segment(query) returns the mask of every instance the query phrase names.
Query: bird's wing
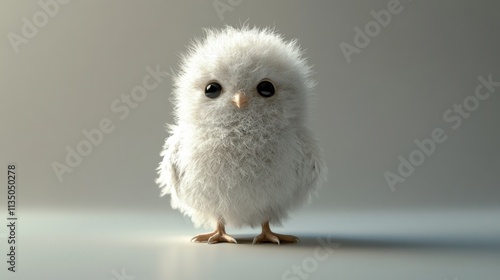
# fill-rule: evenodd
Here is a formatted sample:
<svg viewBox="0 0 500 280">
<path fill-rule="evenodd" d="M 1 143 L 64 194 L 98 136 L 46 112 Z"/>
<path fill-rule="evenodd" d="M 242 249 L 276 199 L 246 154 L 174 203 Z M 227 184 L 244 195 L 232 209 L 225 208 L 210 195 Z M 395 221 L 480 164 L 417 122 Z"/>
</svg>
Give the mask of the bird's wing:
<svg viewBox="0 0 500 280">
<path fill-rule="evenodd" d="M 326 180 L 327 167 L 321 156 L 321 151 L 316 140 L 311 137 L 307 130 L 304 130 L 305 133 L 299 134 L 299 143 L 301 152 L 301 159 L 299 162 L 296 170 L 299 177 L 300 191 L 305 191 L 310 195 L 317 189 L 320 184 Z"/>
<path fill-rule="evenodd" d="M 164 145 L 163 150 L 160 154 L 163 158 L 159 165 L 157 169 L 159 175 L 155 182 L 159 184 L 159 186 L 162 190 L 161 195 L 170 194 L 174 191 L 178 194 L 178 187 L 180 180 L 180 174 L 179 169 L 177 164 L 178 158 L 180 140 L 176 134 L 172 134 L 169 138 L 167 138 Z"/>
</svg>

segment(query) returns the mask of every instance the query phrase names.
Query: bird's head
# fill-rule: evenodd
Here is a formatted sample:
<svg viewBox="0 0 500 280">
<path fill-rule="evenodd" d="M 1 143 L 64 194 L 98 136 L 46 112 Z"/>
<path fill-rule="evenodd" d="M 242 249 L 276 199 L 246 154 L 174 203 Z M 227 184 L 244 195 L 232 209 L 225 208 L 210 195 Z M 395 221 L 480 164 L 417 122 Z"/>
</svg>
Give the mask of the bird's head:
<svg viewBox="0 0 500 280">
<path fill-rule="evenodd" d="M 182 59 L 181 68 L 174 81 L 175 114 L 178 122 L 184 122 L 208 128 L 241 128 L 247 131 L 254 129 L 280 129 L 293 123 L 303 121 L 308 99 L 314 85 L 310 77 L 311 69 L 302 56 L 302 52 L 295 41 L 286 41 L 273 30 L 243 27 L 239 28 L 227 27 L 221 30 L 206 30 L 206 35 L 203 39 L 194 41 L 191 45 L 189 51 Z"/>
</svg>

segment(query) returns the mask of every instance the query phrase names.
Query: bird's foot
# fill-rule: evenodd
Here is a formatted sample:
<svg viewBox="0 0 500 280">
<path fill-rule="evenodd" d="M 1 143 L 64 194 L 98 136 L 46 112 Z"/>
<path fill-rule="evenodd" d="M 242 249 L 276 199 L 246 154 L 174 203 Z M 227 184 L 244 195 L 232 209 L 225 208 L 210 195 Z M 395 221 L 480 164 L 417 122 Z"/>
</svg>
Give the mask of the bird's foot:
<svg viewBox="0 0 500 280">
<path fill-rule="evenodd" d="M 220 242 L 237 243 L 237 241 L 231 236 L 225 233 L 221 233 L 217 231 L 216 231 L 209 233 L 205 234 L 201 234 L 196 236 L 191 239 L 191 242 L 206 242 L 209 244 L 219 243 Z"/>
<path fill-rule="evenodd" d="M 232 236 L 228 235 L 225 231 L 224 225 L 223 225 L 219 223 L 216 230 L 215 231 L 210 233 L 202 234 L 196 236 L 191 239 L 191 242 L 206 242 L 209 244 L 213 244 L 221 242 L 233 243 L 237 243 L 237 242 Z"/>
<path fill-rule="evenodd" d="M 267 233 L 262 233 L 255 237 L 252 244 L 256 244 L 265 242 L 269 242 L 278 244 L 278 245 L 282 243 L 280 242 L 291 243 L 295 243 L 299 241 L 300 240 L 296 236 L 279 234 L 272 232 L 265 232 Z"/>
<path fill-rule="evenodd" d="M 278 246 L 281 242 L 288 243 L 294 243 L 299 242 L 299 238 L 295 236 L 291 235 L 278 234 L 271 231 L 268 222 L 262 224 L 262 233 L 255 237 L 252 244 L 256 244 L 265 242 L 269 242 L 278 244 Z"/>
</svg>

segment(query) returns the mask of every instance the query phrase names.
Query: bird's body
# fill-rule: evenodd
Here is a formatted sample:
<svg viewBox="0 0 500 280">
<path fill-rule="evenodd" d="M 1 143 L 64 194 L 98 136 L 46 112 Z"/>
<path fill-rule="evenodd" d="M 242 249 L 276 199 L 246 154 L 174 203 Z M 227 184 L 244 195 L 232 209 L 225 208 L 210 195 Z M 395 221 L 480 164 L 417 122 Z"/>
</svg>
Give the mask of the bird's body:
<svg viewBox="0 0 500 280">
<path fill-rule="evenodd" d="M 310 75 L 310 70 L 295 42 L 286 42 L 272 31 L 246 28 L 236 29 L 229 27 L 221 31 L 208 30 L 206 39 L 195 43 L 181 65 L 182 70 L 175 80 L 174 96 L 176 123 L 170 127 L 170 136 L 166 141 L 162 154 L 163 160 L 160 164 L 158 182 L 163 189 L 163 194 L 171 194 L 172 206 L 191 217 L 196 226 L 218 227 L 214 233 L 197 237 L 196 241 L 234 241 L 234 239 L 220 238 L 225 234 L 224 225 L 237 226 L 250 226 L 280 224 L 290 210 L 296 208 L 308 200 L 324 176 L 324 164 L 320 156 L 317 144 L 306 127 L 307 104 L 313 85 Z M 276 240 L 290 241 L 284 235 Z M 261 241 L 269 240 L 264 236 Z"/>
</svg>

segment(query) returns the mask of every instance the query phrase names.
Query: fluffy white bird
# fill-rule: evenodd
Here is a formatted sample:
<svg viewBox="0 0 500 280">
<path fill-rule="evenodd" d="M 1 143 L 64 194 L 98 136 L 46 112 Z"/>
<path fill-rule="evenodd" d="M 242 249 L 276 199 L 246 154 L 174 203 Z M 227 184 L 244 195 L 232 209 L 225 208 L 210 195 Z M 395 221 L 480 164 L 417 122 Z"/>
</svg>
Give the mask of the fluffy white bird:
<svg viewBox="0 0 500 280">
<path fill-rule="evenodd" d="M 267 242 L 294 242 L 298 240 L 295 236 L 278 234 L 271 231 L 269 223 L 280 225 L 288 212 L 307 202 L 325 176 L 326 169 L 316 141 L 307 127 L 308 103 L 315 83 L 311 78 L 311 71 L 296 40 L 288 41 L 271 29 L 250 28 L 246 26 L 239 28 L 209 29 L 205 37 L 192 43 L 187 54 L 182 59 L 179 73 L 174 76 L 173 96 L 175 123 L 168 128 L 171 135 L 167 138 L 161 155 L 163 159 L 159 166 L 157 182 L 162 190 L 162 195 L 170 194 L 172 206 L 191 218 L 196 227 L 202 226 L 215 228 L 214 232 L 198 235 L 192 241 L 213 243 L 222 242 L 236 243 L 235 239 L 226 233 L 225 226 L 262 226 L 262 233 L 254 238 L 254 243 Z"/>
</svg>

